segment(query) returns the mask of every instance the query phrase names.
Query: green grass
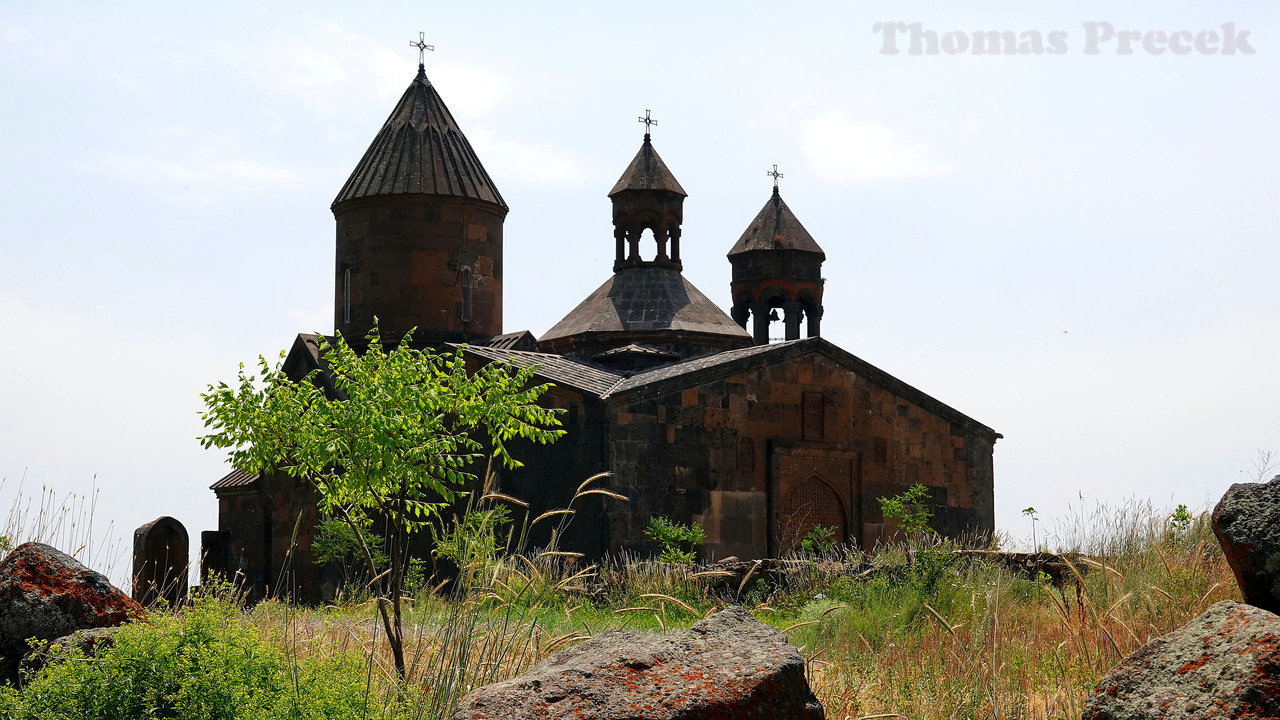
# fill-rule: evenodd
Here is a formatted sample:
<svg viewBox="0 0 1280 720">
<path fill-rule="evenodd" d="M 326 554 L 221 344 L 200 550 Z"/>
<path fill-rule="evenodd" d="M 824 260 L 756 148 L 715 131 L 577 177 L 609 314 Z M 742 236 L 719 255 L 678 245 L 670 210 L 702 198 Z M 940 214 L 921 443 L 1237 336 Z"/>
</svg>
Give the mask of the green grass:
<svg viewBox="0 0 1280 720">
<path fill-rule="evenodd" d="M 469 689 L 517 674 L 544 656 L 614 627 L 653 632 L 686 626 L 731 602 L 747 606 L 760 619 L 784 631 L 806 658 L 812 684 L 831 718 L 908 717 L 917 720 L 964 718 L 1078 718 L 1092 686 L 1117 660 L 1150 640 L 1183 624 L 1217 601 L 1239 595 L 1204 515 L 1183 529 L 1170 526 L 1163 514 L 1140 505 L 1073 518 L 1059 538 L 1064 550 L 1086 552 L 1073 564 L 1072 582 L 1058 589 L 1045 579 L 1022 578 L 988 562 L 957 560 L 946 543 L 932 548 L 889 547 L 867 559 L 874 570 L 861 576 L 850 572 L 861 556 L 797 565 L 775 586 L 756 580 L 713 591 L 720 579 L 689 566 L 624 557 L 590 568 L 568 554 L 486 557 L 470 572 L 474 584 L 452 599 L 422 592 L 408 604 L 406 650 L 411 670 L 407 686 L 399 683 L 371 603 L 305 608 L 267 601 L 243 613 L 225 596 L 208 597 L 179 612 L 153 612 L 151 622 L 132 625 L 106 654 L 60 662 L 34 676 L 25 690 L 0 694 L 0 716 L 34 720 L 58 718 L 439 718 Z"/>
</svg>

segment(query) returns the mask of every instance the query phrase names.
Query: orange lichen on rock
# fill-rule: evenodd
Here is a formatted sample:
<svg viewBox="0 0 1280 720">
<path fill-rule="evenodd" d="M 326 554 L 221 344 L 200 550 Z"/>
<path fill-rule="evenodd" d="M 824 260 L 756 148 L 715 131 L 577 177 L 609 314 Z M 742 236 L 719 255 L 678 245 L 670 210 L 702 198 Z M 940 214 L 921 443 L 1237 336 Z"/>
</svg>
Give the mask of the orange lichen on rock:
<svg viewBox="0 0 1280 720">
<path fill-rule="evenodd" d="M 78 630 L 113 626 L 144 617 L 145 612 L 139 604 L 111 584 L 106 577 L 84 566 L 73 558 L 50 546 L 38 543 L 26 543 L 16 549 L 0 563 L 0 655 L 15 660 L 27 651 L 30 639 L 51 640 L 68 635 Z"/>
</svg>

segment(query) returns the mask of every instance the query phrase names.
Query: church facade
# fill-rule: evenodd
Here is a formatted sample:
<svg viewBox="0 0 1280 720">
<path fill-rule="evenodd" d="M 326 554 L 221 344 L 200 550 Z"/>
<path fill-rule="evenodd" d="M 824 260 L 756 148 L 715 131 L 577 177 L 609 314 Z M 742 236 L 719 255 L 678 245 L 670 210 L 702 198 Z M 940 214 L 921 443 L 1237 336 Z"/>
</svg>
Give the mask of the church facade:
<svg viewBox="0 0 1280 720">
<path fill-rule="evenodd" d="M 881 515 L 877 501 L 919 483 L 929 488 L 934 529 L 946 535 L 994 531 L 993 461 L 996 431 L 822 338 L 824 251 L 783 200 L 777 186 L 728 253 L 730 286 L 728 314 L 684 277 L 680 253 L 685 191 L 645 134 L 640 148 L 609 193 L 616 256 L 605 282 L 541 336 L 502 328 L 503 226 L 507 204 L 421 67 L 332 205 L 336 221 L 335 328 L 347 338 L 363 338 L 377 318 L 383 337 L 396 340 L 415 327 L 413 343 L 465 353 L 471 365 L 504 362 L 535 369 L 537 379 L 554 384 L 544 401 L 561 409 L 566 435 L 555 445 L 521 448 L 525 468 L 502 475 L 502 491 L 529 502 L 531 514 L 565 506 L 585 477 L 608 470 L 605 487 L 630 499 L 623 503 L 597 495 L 580 499 L 563 545 L 593 557 L 622 550 L 647 551 L 644 529 L 653 515 L 701 525 L 707 533 L 702 559 L 767 557 L 789 552 L 816 525 L 834 528 L 837 539 L 869 549 L 896 531 Z M 202 534 L 206 570 L 241 575 L 258 594 L 277 587 L 305 600 L 330 595 L 335 574 L 311 562 L 310 538 L 317 519 L 314 500 L 305 485 L 286 477 L 232 472 L 212 485 L 219 504 L 219 529 Z M 318 338 L 299 334 L 285 361 L 285 371 L 299 378 L 320 365 Z M 776 323 L 784 340 L 769 341 Z"/>
</svg>

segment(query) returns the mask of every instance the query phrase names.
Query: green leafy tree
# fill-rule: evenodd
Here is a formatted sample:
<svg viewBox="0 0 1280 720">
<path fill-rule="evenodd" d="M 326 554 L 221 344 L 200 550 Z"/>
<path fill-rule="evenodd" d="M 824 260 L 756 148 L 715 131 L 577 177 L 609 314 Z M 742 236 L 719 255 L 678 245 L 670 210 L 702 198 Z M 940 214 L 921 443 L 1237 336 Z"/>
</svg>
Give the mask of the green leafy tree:
<svg viewBox="0 0 1280 720">
<path fill-rule="evenodd" d="M 1171 529 L 1178 533 L 1186 533 L 1190 528 L 1196 517 L 1189 510 L 1187 504 L 1179 504 L 1168 519 L 1168 524 Z"/>
<path fill-rule="evenodd" d="M 454 501 L 476 477 L 475 468 L 487 464 L 486 474 L 498 463 L 512 469 L 522 464 L 508 453 L 507 443 L 515 438 L 547 444 L 562 436 L 556 411 L 536 405 L 548 385 L 531 385 L 532 371 L 495 363 L 468 373 L 463 356 L 412 349 L 408 338 L 389 349 L 383 346 L 376 326 L 365 349 L 353 347 L 340 335 L 332 342 L 321 338 L 321 351 L 333 390 L 327 393 L 316 372 L 297 383 L 260 356 L 257 373 L 241 369 L 235 385 L 221 383 L 202 394 L 207 409 L 202 417 L 210 433 L 199 438 L 204 446 L 229 449 L 232 466 L 250 472 L 281 471 L 310 483 L 318 493 L 323 514 L 343 521 L 355 536 L 371 577 L 383 577 L 377 588 L 378 607 L 398 673 L 405 679 L 401 602 L 408 567 L 407 536 L 424 529 L 443 507 Z M 376 518 L 386 527 L 386 567 L 381 567 L 369 529 Z"/>
<path fill-rule="evenodd" d="M 918 535 L 929 531 L 932 514 L 924 502 L 929 498 L 929 489 L 922 484 L 916 483 L 899 495 L 887 498 L 883 497 L 877 499 L 880 505 L 883 516 L 887 519 L 895 519 L 899 521 L 901 529 L 908 535 Z"/>
<path fill-rule="evenodd" d="M 839 543 L 835 537 L 837 528 L 834 526 L 814 525 L 807 532 L 800 545 L 805 554 L 814 557 L 822 557 L 831 554 Z"/>
<path fill-rule="evenodd" d="M 652 516 L 644 534 L 660 546 L 660 561 L 683 564 L 691 564 L 696 560 L 697 546 L 704 542 L 706 537 L 704 529 L 700 525 L 681 523 L 662 516 Z"/>
<path fill-rule="evenodd" d="M 332 564 L 337 568 L 342 587 L 356 595 L 363 595 L 365 587 L 373 577 L 364 558 L 361 540 L 346 522 L 337 518 L 322 518 L 315 526 L 310 545 L 314 562 L 318 565 Z M 385 540 L 371 528 L 365 528 L 363 539 L 371 547 L 376 567 L 385 567 L 389 559 L 383 551 Z"/>
</svg>

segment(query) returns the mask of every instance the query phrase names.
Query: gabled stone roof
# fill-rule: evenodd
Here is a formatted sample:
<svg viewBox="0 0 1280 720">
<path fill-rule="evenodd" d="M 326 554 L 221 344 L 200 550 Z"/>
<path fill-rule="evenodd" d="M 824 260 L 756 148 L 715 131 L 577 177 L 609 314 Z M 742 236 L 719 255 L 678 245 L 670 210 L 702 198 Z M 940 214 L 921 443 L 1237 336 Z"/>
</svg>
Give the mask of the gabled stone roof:
<svg viewBox="0 0 1280 720">
<path fill-rule="evenodd" d="M 620 375 L 557 355 L 544 353 L 512 350 L 473 345 L 452 345 L 453 348 L 460 349 L 467 354 L 492 361 L 506 361 L 519 368 L 534 367 L 537 375 L 555 383 L 583 391 L 598 397 L 606 393 L 622 379 Z"/>
<path fill-rule="evenodd" d="M 407 194 L 428 194 L 452 196 L 488 202 L 506 208 L 506 204 L 469 143 L 420 65 L 417 76 L 405 92 L 334 201 L 334 206 L 346 201 L 364 197 Z"/>
<path fill-rule="evenodd" d="M 651 346 L 642 344 L 632 343 L 624 346 L 613 348 L 597 355 L 592 358 L 594 360 L 605 359 L 613 357 L 629 355 L 659 358 L 675 358 L 680 357 L 675 353 Z"/>
<path fill-rule="evenodd" d="M 584 333 L 676 330 L 690 332 L 724 335 L 749 339 L 750 335 L 686 279 L 677 268 L 651 267 L 622 268 L 540 338 L 543 342 Z"/>
<path fill-rule="evenodd" d="M 634 375 L 615 384 L 608 392 L 608 396 L 614 396 L 636 390 L 652 387 L 669 380 L 689 380 L 690 376 L 701 371 L 722 367 L 732 366 L 736 371 L 740 370 L 738 362 L 754 357 L 776 354 L 785 349 L 805 342 L 807 340 L 793 340 L 783 342 L 761 345 L 726 351 L 677 363 Z M 776 362 L 772 357 L 768 362 Z"/>
<path fill-rule="evenodd" d="M 820 254 L 825 259 L 824 252 L 782 199 L 776 186 L 772 195 L 728 254 L 730 256 L 757 250 L 793 250 Z"/>
<path fill-rule="evenodd" d="M 630 164 L 608 194 L 609 198 L 625 190 L 657 190 L 670 192 L 686 198 L 686 193 L 662 160 L 653 147 L 647 133 L 640 149 Z"/>
<path fill-rule="evenodd" d="M 526 330 L 497 335 L 484 344 L 489 347 L 505 350 L 535 350 L 537 346 L 537 338 L 530 332 Z"/>
<path fill-rule="evenodd" d="M 818 336 L 802 339 L 729 350 L 635 374 L 628 377 L 554 354 L 502 350 L 477 346 L 465 346 L 465 352 L 493 361 L 508 361 L 519 367 L 536 367 L 536 373 L 546 380 L 582 391 L 604 400 L 630 395 L 659 395 L 713 380 L 772 365 L 791 362 L 806 355 L 821 354 L 836 364 L 948 421 L 994 440 L 1003 437 L 991 428 Z"/>
<path fill-rule="evenodd" d="M 258 480 L 260 476 L 255 473 L 250 473 L 238 470 L 234 470 L 211 485 L 209 488 L 215 491 L 227 490 L 237 488 L 245 488 L 252 487 Z"/>
<path fill-rule="evenodd" d="M 801 339 L 726 351 L 658 368 L 622 379 L 600 397 L 607 399 L 632 394 L 660 394 L 715 379 L 737 374 L 760 367 L 789 362 L 808 354 L 817 353 L 883 388 L 951 422 L 993 439 L 1003 437 L 993 429 L 846 351 L 820 337 Z"/>
</svg>

